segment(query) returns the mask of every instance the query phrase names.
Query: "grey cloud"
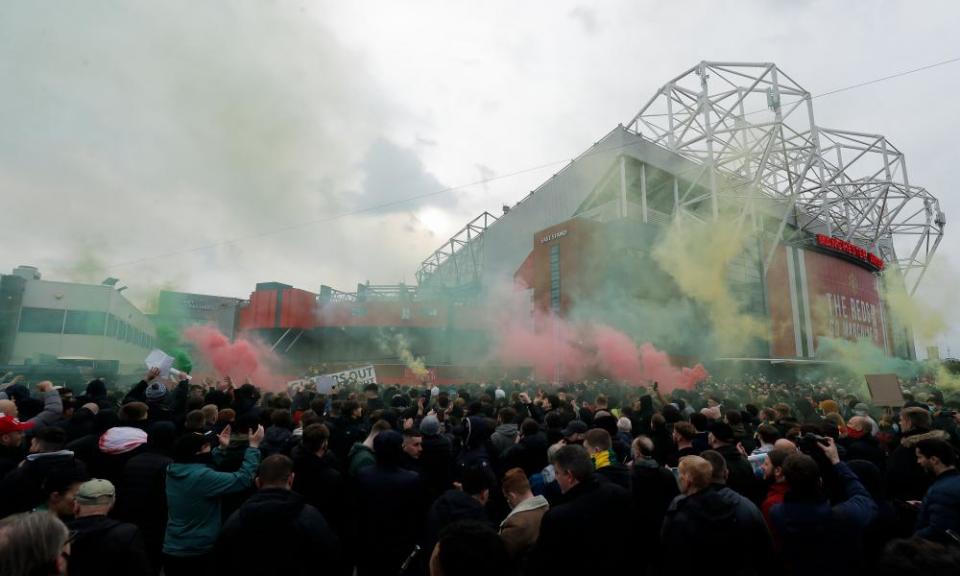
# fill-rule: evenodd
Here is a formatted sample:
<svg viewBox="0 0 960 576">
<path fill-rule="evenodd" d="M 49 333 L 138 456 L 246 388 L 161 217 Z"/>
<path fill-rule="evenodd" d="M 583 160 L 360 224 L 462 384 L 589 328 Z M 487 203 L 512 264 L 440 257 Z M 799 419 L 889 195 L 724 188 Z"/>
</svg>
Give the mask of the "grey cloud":
<svg viewBox="0 0 960 576">
<path fill-rule="evenodd" d="M 569 16 L 578 22 L 586 34 L 591 36 L 597 33 L 598 29 L 597 14 L 596 10 L 579 4 L 570 11 Z"/>
<path fill-rule="evenodd" d="M 429 204 L 441 203 L 448 208 L 455 200 L 455 196 L 442 192 L 448 188 L 425 168 L 422 161 L 413 149 L 400 146 L 383 138 L 376 140 L 370 147 L 360 166 L 363 174 L 362 191 L 357 197 L 356 206 L 365 210 L 375 207 L 374 213 L 410 211 Z"/>
</svg>

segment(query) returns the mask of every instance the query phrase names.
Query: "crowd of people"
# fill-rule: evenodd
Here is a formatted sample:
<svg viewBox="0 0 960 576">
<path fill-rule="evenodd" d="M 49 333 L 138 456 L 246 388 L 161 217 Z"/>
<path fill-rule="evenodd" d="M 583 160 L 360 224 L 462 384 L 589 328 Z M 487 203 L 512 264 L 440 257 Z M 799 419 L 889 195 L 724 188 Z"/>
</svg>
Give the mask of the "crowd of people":
<svg viewBox="0 0 960 576">
<path fill-rule="evenodd" d="M 446 387 L 345 386 L 328 394 L 300 388 L 279 393 L 266 392 L 249 383 L 163 379 L 155 368 L 133 387 L 122 391 L 94 379 L 81 393 L 40 381 L 32 388 L 15 378 L 0 391 L 0 575 L 356 574 L 360 576 L 418 575 L 703 574 L 932 575 L 960 573 L 960 427 L 957 406 L 933 386 L 908 395 L 902 408 L 880 408 L 835 386 L 754 382 L 661 394 L 660 390 L 595 381 L 540 388 L 528 380 Z"/>
</svg>

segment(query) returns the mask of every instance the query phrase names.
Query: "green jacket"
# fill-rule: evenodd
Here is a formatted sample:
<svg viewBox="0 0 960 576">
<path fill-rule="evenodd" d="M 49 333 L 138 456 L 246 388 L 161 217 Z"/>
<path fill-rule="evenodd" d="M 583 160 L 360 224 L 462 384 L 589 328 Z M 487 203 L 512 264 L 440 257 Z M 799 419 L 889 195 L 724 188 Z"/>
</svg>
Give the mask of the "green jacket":
<svg viewBox="0 0 960 576">
<path fill-rule="evenodd" d="M 175 463 L 168 466 L 166 477 L 166 488 L 168 520 L 162 552 L 174 556 L 197 556 L 211 551 L 214 547 L 221 525 L 221 496 L 243 490 L 251 486 L 260 462 L 260 453 L 258 449 L 247 447 L 241 467 L 235 472 L 219 472 L 202 463 Z"/>
<path fill-rule="evenodd" d="M 368 466 L 372 466 L 376 464 L 376 460 L 374 451 L 363 444 L 358 442 L 353 444 L 348 454 L 348 473 L 351 478 L 356 478 L 359 471 Z"/>
</svg>

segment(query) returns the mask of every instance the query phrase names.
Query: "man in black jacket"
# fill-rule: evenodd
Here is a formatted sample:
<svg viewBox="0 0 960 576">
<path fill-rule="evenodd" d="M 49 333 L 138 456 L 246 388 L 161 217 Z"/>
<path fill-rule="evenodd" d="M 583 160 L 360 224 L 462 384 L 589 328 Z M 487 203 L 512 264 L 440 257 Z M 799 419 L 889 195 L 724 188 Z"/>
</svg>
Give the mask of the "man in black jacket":
<svg viewBox="0 0 960 576">
<path fill-rule="evenodd" d="M 267 458 L 261 463 L 256 480 L 258 490 L 224 524 L 217 542 L 218 571 L 227 574 L 274 575 L 316 574 L 322 568 L 329 568 L 331 572 L 339 573 L 340 559 L 339 542 L 320 512 L 305 502 L 303 497 L 290 490 L 295 478 L 292 459 L 278 454 Z"/>
<path fill-rule="evenodd" d="M 727 483 L 728 487 L 756 504 L 762 503 L 766 490 L 762 482 L 755 474 L 747 458 L 738 450 L 733 430 L 729 424 L 722 422 L 716 422 L 711 426 L 708 439 L 711 449 L 721 454 L 726 462 L 729 473 Z"/>
<path fill-rule="evenodd" d="M 646 436 L 638 436 L 632 443 L 631 483 L 635 508 L 635 517 L 638 527 L 638 542 L 654 542 L 658 541 L 665 513 L 673 499 L 680 494 L 677 479 L 671 471 L 657 462 L 654 457 L 655 446 L 652 440 Z"/>
<path fill-rule="evenodd" d="M 531 554 L 529 566 L 537 574 L 545 575 L 568 574 L 593 574 L 602 566 L 603 572 L 613 574 L 628 573 L 629 561 L 625 551 L 630 550 L 636 555 L 645 553 L 643 544 L 638 545 L 633 536 L 632 511 L 633 507 L 630 493 L 614 483 L 599 483 L 594 477 L 594 465 L 583 446 L 567 445 L 554 452 L 552 461 L 563 498 L 542 517 L 538 541 Z"/>
<path fill-rule="evenodd" d="M 710 463 L 700 456 L 686 456 L 679 463 L 679 481 L 682 494 L 673 501 L 666 513 L 661 534 L 663 565 L 671 574 L 696 576 L 721 571 L 726 574 L 747 575 L 777 573 L 776 568 L 755 555 L 757 551 L 770 550 L 770 537 L 759 510 L 735 492 L 711 483 L 714 471 Z"/>
<path fill-rule="evenodd" d="M 597 479 L 602 482 L 611 482 L 629 491 L 630 487 L 630 470 L 623 464 L 618 461 L 616 454 L 612 447 L 612 440 L 610 434 L 604 429 L 594 428 L 587 431 L 584 438 L 584 447 L 590 456 L 595 468 Z"/>
<path fill-rule="evenodd" d="M 419 474 L 401 468 L 403 436 L 394 430 L 386 430 L 377 435 L 373 442 L 377 465 L 362 468 L 357 477 L 357 498 L 355 503 L 358 517 L 357 544 L 365 550 L 376 551 L 357 555 L 357 572 L 359 576 L 376 576 L 398 573 L 402 564 L 409 556 L 418 542 L 422 527 L 425 507 L 423 488 Z"/>
<path fill-rule="evenodd" d="M 420 422 L 420 431 L 422 435 L 422 451 L 419 458 L 419 468 L 428 496 L 431 500 L 439 496 L 452 486 L 453 470 L 453 450 L 451 440 L 441 433 L 440 423 L 437 417 L 433 415 L 428 415 Z"/>
<path fill-rule="evenodd" d="M 49 427 L 39 431 L 31 441 L 30 452 L 23 463 L 8 474 L 0 484 L 0 517 L 19 512 L 24 512 L 49 503 L 51 497 L 56 491 L 45 488 L 48 478 L 72 476 L 79 482 L 88 479 L 86 465 L 75 457 L 73 452 L 65 449 L 66 433 L 59 428 Z"/>
<path fill-rule="evenodd" d="M 549 446 L 546 434 L 542 432 L 538 423 L 533 418 L 527 418 L 522 422 L 517 444 L 511 447 L 501 456 L 501 474 L 510 468 L 520 467 L 528 477 L 541 472 L 549 463 L 547 459 L 547 450 Z"/>
<path fill-rule="evenodd" d="M 75 519 L 67 523 L 69 529 L 77 532 L 70 548 L 69 575 L 74 576 L 149 576 L 153 573 L 140 531 L 136 525 L 115 520 L 107 516 L 114 504 L 116 492 L 112 483 L 101 479 L 92 479 L 81 485 L 76 495 Z"/>
<path fill-rule="evenodd" d="M 328 449 L 330 432 L 324 424 L 317 423 L 307 426 L 303 432 L 301 448 L 294 459 L 294 478 L 292 489 L 304 497 L 305 501 L 319 510 L 344 545 L 346 538 L 346 489 L 335 459 Z"/>
</svg>

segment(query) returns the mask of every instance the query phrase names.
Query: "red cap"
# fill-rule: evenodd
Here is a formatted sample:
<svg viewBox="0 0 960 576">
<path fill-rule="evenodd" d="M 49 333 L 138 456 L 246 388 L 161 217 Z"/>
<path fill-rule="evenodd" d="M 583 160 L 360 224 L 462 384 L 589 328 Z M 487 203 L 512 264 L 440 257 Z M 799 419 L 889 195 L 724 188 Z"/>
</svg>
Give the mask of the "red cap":
<svg viewBox="0 0 960 576">
<path fill-rule="evenodd" d="M 31 422 L 20 422 L 17 418 L 1 413 L 0 414 L 0 434 L 7 434 L 7 433 L 24 431 L 32 428 L 34 424 Z"/>
</svg>

